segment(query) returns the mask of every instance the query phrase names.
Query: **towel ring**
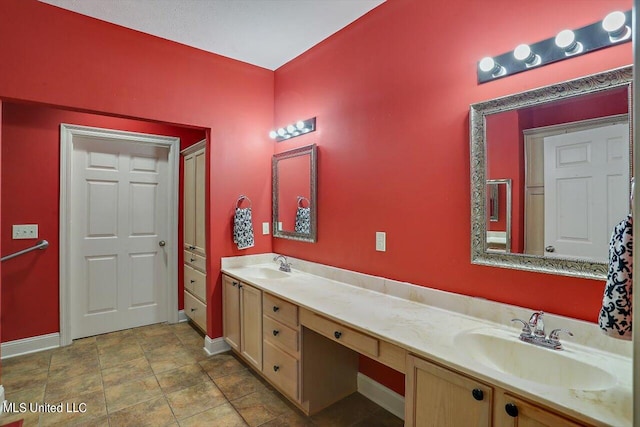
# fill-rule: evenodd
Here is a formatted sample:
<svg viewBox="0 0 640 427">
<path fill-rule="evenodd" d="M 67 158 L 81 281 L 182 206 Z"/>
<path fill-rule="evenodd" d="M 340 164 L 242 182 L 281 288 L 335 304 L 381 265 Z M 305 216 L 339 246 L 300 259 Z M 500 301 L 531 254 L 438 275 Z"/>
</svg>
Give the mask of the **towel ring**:
<svg viewBox="0 0 640 427">
<path fill-rule="evenodd" d="M 241 204 L 243 200 L 247 200 L 249 203 L 249 208 L 251 208 L 252 204 L 251 200 L 246 196 L 244 195 L 240 195 L 237 200 L 236 205 L 236 209 L 239 209 Z"/>
<path fill-rule="evenodd" d="M 307 198 L 302 196 L 298 196 L 297 199 L 297 201 L 298 207 L 303 208 L 303 201 L 306 201 L 307 203 L 307 207 L 310 207 L 310 202 Z"/>
</svg>

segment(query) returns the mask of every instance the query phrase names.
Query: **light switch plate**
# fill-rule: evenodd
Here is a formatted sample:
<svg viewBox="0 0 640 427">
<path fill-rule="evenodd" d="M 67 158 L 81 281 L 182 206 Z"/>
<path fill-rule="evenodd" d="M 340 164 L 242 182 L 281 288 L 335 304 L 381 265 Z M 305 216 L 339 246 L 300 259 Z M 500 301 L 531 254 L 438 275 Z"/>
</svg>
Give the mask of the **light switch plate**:
<svg viewBox="0 0 640 427">
<path fill-rule="evenodd" d="M 376 232 L 376 251 L 386 252 L 386 232 Z"/>
<path fill-rule="evenodd" d="M 38 224 L 26 224 L 24 225 L 12 225 L 12 239 L 38 239 Z"/>
<path fill-rule="evenodd" d="M 267 222 L 263 222 L 262 225 L 262 234 L 264 235 L 268 235 L 269 233 L 269 223 Z"/>
</svg>

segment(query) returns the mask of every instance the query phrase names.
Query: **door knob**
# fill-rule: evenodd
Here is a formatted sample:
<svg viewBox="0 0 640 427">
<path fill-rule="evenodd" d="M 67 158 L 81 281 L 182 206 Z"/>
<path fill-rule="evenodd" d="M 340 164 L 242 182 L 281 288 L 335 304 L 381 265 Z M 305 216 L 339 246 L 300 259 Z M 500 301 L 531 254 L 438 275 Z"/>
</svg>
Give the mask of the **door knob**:
<svg viewBox="0 0 640 427">
<path fill-rule="evenodd" d="M 555 247 L 550 245 L 551 246 L 546 246 L 545 249 L 546 252 L 550 252 L 550 253 L 555 251 Z"/>
<path fill-rule="evenodd" d="M 167 243 L 163 240 L 162 239 L 159 243 L 160 248 L 161 247 L 164 247 L 166 244 Z"/>
</svg>

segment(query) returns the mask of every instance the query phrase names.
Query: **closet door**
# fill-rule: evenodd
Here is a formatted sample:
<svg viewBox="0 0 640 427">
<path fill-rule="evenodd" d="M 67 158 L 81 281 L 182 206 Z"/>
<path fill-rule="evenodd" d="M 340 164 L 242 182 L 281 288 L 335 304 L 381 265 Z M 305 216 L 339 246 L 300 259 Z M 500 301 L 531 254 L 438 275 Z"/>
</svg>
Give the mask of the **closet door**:
<svg viewBox="0 0 640 427">
<path fill-rule="evenodd" d="M 191 154 L 184 157 L 184 247 L 188 250 L 193 250 L 196 246 L 195 235 L 196 225 L 195 217 L 196 203 L 195 184 L 196 178 L 196 159 L 195 154 Z"/>
<path fill-rule="evenodd" d="M 206 240 L 205 225 L 205 170 L 206 166 L 205 159 L 206 158 L 204 149 L 193 154 L 194 171 L 193 173 L 194 179 L 193 188 L 194 198 L 194 209 L 193 224 L 194 232 L 193 246 L 195 246 L 195 250 L 203 254 L 205 253 Z"/>
</svg>

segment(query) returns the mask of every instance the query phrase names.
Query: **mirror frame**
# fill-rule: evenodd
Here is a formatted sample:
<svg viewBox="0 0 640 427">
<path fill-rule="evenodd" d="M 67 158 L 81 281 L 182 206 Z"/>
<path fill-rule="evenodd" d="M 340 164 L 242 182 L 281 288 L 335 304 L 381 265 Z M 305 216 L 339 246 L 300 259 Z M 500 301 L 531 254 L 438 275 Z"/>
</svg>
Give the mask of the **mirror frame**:
<svg viewBox="0 0 640 427">
<path fill-rule="evenodd" d="M 486 115 L 499 113 L 603 91 L 627 86 L 630 141 L 632 141 L 633 127 L 632 90 L 633 70 L 631 65 L 519 93 L 470 105 L 470 164 L 471 198 L 471 264 L 522 270 L 592 279 L 605 280 L 607 273 L 607 264 L 583 260 L 547 258 L 539 255 L 488 252 L 485 245 L 486 239 L 486 223 L 487 219 L 485 210 L 487 193 L 486 188 Z M 633 176 L 633 165 L 630 161 L 630 176 Z M 630 143 L 630 158 L 633 158 L 632 143 Z"/>
<path fill-rule="evenodd" d="M 272 223 L 273 237 L 283 238 L 308 242 L 317 242 L 317 144 L 313 144 L 272 155 Z M 277 226 L 279 215 L 279 197 L 278 190 L 279 186 L 278 163 L 283 160 L 291 158 L 310 154 L 310 234 L 279 230 Z"/>
</svg>

